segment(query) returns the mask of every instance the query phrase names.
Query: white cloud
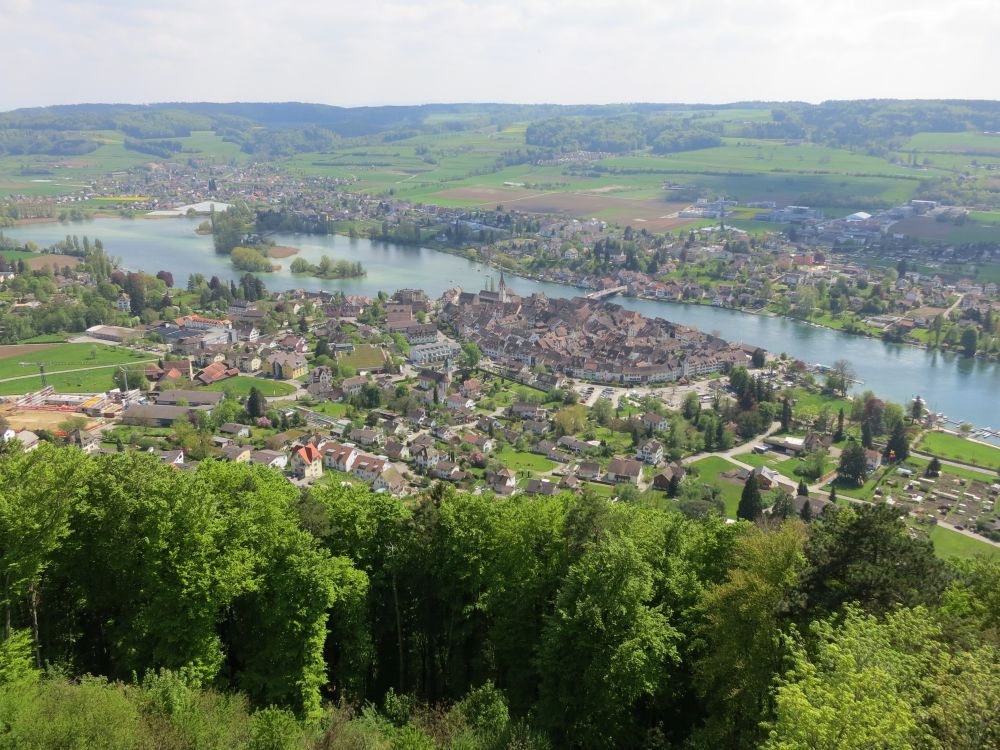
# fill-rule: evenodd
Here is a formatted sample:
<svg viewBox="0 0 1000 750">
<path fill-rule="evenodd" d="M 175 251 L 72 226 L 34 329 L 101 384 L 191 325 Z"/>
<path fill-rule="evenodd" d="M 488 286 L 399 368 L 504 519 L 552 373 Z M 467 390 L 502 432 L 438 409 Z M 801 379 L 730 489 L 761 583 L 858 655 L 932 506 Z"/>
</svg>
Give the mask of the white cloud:
<svg viewBox="0 0 1000 750">
<path fill-rule="evenodd" d="M 240 100 L 271 101 L 302 100 L 344 105 L 457 101 L 556 102 L 673 101 L 717 102 L 752 99 L 819 100 L 835 98 L 910 97 L 1000 98 L 1000 85 L 991 74 L 1000 60 L 993 41 L 1000 30 L 1000 3 L 958 0 L 948 4 L 926 0 L 718 0 L 706 3 L 687 0 L 301 0 L 293 4 L 245 0 L 177 0 L 156 6 L 122 1 L 0 0 L 8 74 L 0 88 L 0 108 L 86 101 Z"/>
</svg>

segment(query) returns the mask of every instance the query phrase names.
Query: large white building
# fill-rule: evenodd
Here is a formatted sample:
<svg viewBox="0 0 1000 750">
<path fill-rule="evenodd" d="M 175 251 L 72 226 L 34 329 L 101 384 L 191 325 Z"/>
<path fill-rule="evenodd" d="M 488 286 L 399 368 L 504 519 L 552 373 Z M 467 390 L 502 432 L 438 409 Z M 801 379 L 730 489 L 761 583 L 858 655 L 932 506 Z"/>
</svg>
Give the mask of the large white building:
<svg viewBox="0 0 1000 750">
<path fill-rule="evenodd" d="M 409 355 L 410 362 L 414 364 L 424 364 L 438 361 L 442 361 L 450 357 L 456 357 L 462 348 L 455 342 L 448 341 L 444 342 L 422 344 L 411 347 Z"/>
</svg>

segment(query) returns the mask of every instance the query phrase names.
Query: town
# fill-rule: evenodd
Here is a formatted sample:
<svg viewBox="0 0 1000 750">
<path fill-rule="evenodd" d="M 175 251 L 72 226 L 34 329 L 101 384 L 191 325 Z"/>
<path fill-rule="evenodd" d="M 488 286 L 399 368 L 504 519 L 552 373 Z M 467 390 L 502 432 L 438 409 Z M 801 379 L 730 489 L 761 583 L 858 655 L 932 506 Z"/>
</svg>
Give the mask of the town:
<svg viewBox="0 0 1000 750">
<path fill-rule="evenodd" d="M 1000 357 L 1000 289 L 991 276 L 979 277 L 975 270 L 1000 263 L 993 243 L 942 246 L 895 231 L 898 225 L 915 221 L 948 227 L 970 214 L 970 209 L 917 199 L 889 209 L 825 219 L 822 210 L 796 206 L 773 207 L 767 202 L 700 199 L 667 223 L 673 228 L 663 232 L 603 221 L 521 211 L 515 208 L 465 209 L 413 203 L 392 197 L 352 191 L 349 179 L 294 177 L 267 163 L 238 167 L 174 164 L 167 168 L 130 170 L 97 178 L 90 189 L 66 197 L 12 195 L 2 206 L 8 224 L 84 217 L 74 205 L 99 205 L 127 216 L 167 217 L 228 210 L 234 203 L 264 207 L 247 212 L 237 235 L 258 242 L 274 231 L 334 233 L 434 247 L 528 278 L 573 286 L 599 297 L 619 294 L 642 299 L 709 305 L 768 315 L 782 315 L 850 333 L 992 359 Z M 755 219 L 754 233 L 727 223 L 738 210 Z M 0 259 L 0 274 L 16 271 L 16 260 Z M 18 244 L 0 234 L 0 249 L 18 250 Z M 148 196 L 140 200 L 119 200 L 138 192 Z M 66 247 L 50 250 L 57 255 L 67 252 Z"/>
<path fill-rule="evenodd" d="M 985 540 L 1000 537 L 997 479 L 988 475 L 998 450 L 958 432 L 934 432 L 936 416 L 916 403 L 894 411 L 872 394 L 844 399 L 854 374 L 846 362 L 824 370 L 660 319 L 650 319 L 599 298 L 550 299 L 541 294 L 519 296 L 502 273 L 494 289 L 449 289 L 437 300 L 417 288 L 370 296 L 300 291 L 270 293 L 252 274 L 230 286 L 193 275 L 185 288 L 175 288 L 170 277 L 109 272 L 98 245 L 74 271 L 30 277 L 55 286 L 47 303 L 19 314 L 42 314 L 55 303 L 64 310 L 83 285 L 97 284 L 122 324 L 95 324 L 65 343 L 21 343 L 4 355 L 23 369 L 0 382 L 11 395 L 2 412 L 4 437 L 31 451 L 42 440 L 71 443 L 88 453 L 147 450 L 183 472 L 206 460 L 261 464 L 281 472 L 298 486 L 359 483 L 403 498 L 442 481 L 468 491 L 503 496 L 587 491 L 619 501 L 677 504 L 692 515 L 713 511 L 733 518 L 748 478 L 769 492 L 763 505 L 773 512 L 819 514 L 837 495 L 858 502 L 888 495 L 911 510 L 914 533 L 929 533 L 937 525 Z M 916 453 L 890 462 L 889 451 L 923 437 L 928 443 L 969 444 L 988 459 L 923 472 L 936 453 Z M 128 288 L 171 316 L 136 324 Z M 847 468 L 844 455 L 858 440 L 864 451 L 861 467 Z M 69 367 L 70 351 L 81 359 Z"/>
</svg>

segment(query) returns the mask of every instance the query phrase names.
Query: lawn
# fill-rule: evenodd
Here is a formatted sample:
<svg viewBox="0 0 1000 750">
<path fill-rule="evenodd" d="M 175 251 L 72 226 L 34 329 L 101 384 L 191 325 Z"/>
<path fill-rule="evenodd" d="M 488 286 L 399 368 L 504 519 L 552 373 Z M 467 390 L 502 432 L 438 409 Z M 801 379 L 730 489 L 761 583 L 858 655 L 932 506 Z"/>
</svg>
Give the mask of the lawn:
<svg viewBox="0 0 1000 750">
<path fill-rule="evenodd" d="M 295 388 L 291 385 L 284 382 L 246 376 L 238 376 L 207 386 L 202 390 L 224 392 L 238 398 L 244 398 L 248 396 L 251 388 L 256 387 L 264 397 L 273 397 L 286 396 L 295 392 Z"/>
<path fill-rule="evenodd" d="M 868 479 L 863 485 L 859 487 L 853 484 L 842 481 L 839 477 L 834 480 L 834 484 L 838 495 L 843 495 L 857 499 L 871 501 L 874 497 L 874 492 L 880 483 L 886 470 L 881 468 L 870 475 Z"/>
<path fill-rule="evenodd" d="M 586 489 L 588 489 L 598 496 L 609 498 L 615 494 L 615 488 L 613 485 L 591 482 L 584 482 L 582 486 Z"/>
<path fill-rule="evenodd" d="M 631 433 L 622 432 L 614 432 L 608 428 L 602 427 L 597 427 L 592 430 L 588 429 L 584 432 L 593 432 L 595 439 L 600 440 L 610 447 L 613 454 L 626 454 L 630 453 L 634 450 Z"/>
<path fill-rule="evenodd" d="M 1000 449 L 978 442 L 963 438 L 957 435 L 935 431 L 926 433 L 919 444 L 919 450 L 942 458 L 955 460 L 984 468 L 996 470 L 1000 469 Z"/>
<path fill-rule="evenodd" d="M 761 454 L 746 452 L 748 453 L 735 454 L 733 457 L 741 462 L 757 468 L 765 466 L 774 467 L 777 462 L 775 456 L 769 453 Z"/>
<path fill-rule="evenodd" d="M 725 505 L 727 517 L 735 519 L 743 488 L 741 483 L 722 478 L 722 474 L 738 469 L 736 465 L 723 458 L 714 456 L 701 459 L 692 463 L 687 467 L 697 471 L 699 481 L 719 488 Z"/>
<path fill-rule="evenodd" d="M 763 454 L 756 454 L 751 452 L 733 455 L 738 460 L 753 467 L 768 467 L 774 469 L 784 476 L 796 482 L 805 478 L 795 474 L 795 469 L 802 463 L 801 459 L 794 457 L 787 457 L 782 454 L 770 452 Z M 828 458 L 825 462 L 824 474 L 836 468 L 836 462 Z M 816 480 L 806 479 L 808 485 Z"/>
<path fill-rule="evenodd" d="M 541 455 L 518 451 L 509 446 L 506 446 L 496 454 L 497 460 L 515 472 L 523 471 L 542 472 L 550 471 L 556 467 L 556 463 Z"/>
<path fill-rule="evenodd" d="M 983 541 L 978 540 L 941 526 L 935 526 L 929 533 L 937 556 L 943 558 L 957 557 L 962 558 L 972 558 L 981 556 L 1000 557 L 1000 548 Z"/>
<path fill-rule="evenodd" d="M 349 407 L 348 403 L 325 401 L 311 406 L 305 407 L 331 417 L 338 418 L 344 417 Z"/>
<path fill-rule="evenodd" d="M 510 405 L 516 403 L 536 403 L 541 404 L 547 395 L 545 391 L 533 387 L 509 382 L 509 381 L 500 386 L 495 395 L 489 397 L 499 405 Z M 487 394 L 492 391 L 492 384 L 486 390 Z"/>
<path fill-rule="evenodd" d="M 356 347 L 353 352 L 339 359 L 339 364 L 347 366 L 356 370 L 370 369 L 380 367 L 384 365 L 386 361 L 386 356 L 384 350 L 380 347 L 368 344 L 363 344 Z"/>
<path fill-rule="evenodd" d="M 70 393 L 79 392 L 101 392 L 113 387 L 112 378 L 119 364 L 129 364 L 134 369 L 144 362 L 155 362 L 151 358 L 124 348 L 89 344 L 57 344 L 50 347 L 29 352 L 10 355 L 0 360 L 0 395 L 15 395 L 38 390 L 43 386 L 36 366 L 21 366 L 20 362 L 44 363 L 46 367 L 46 381 L 58 392 Z M 70 372 L 60 372 L 80 368 L 97 368 Z"/>
</svg>

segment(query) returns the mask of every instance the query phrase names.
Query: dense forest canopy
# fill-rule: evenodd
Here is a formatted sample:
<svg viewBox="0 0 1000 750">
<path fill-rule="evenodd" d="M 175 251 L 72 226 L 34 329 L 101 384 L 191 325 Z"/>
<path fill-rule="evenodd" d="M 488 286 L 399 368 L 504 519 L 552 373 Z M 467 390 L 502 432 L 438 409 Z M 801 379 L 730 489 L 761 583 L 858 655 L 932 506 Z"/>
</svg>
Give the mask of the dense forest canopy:
<svg viewBox="0 0 1000 750">
<path fill-rule="evenodd" d="M 998 562 L 942 564 L 926 542 L 913 540 L 890 505 L 833 508 L 823 519 L 757 525 L 609 501 L 589 494 L 501 499 L 442 487 L 402 500 L 364 488 L 329 484 L 302 491 L 272 469 L 204 460 L 195 471 L 178 471 L 146 453 L 122 452 L 90 457 L 74 448 L 42 447 L 24 454 L 13 444 L 0 457 L 0 599 L 5 621 L 0 652 L 0 742 L 46 737 L 49 746 L 78 746 L 83 735 L 109 746 L 155 746 L 157 733 L 172 747 L 737 748 L 995 748 L 1000 740 L 995 716 L 1000 703 Z"/>
</svg>

